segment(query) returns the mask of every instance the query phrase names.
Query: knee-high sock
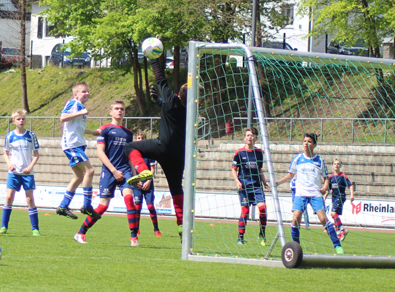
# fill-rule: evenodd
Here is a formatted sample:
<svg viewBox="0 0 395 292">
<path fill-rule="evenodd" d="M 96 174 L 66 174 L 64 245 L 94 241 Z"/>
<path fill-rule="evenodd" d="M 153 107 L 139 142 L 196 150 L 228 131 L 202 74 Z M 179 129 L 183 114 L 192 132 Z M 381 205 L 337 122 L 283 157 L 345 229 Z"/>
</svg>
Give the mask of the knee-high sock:
<svg viewBox="0 0 395 292">
<path fill-rule="evenodd" d="M 341 246 L 340 242 L 338 238 L 335 230 L 332 223 L 329 221 L 324 225 L 323 225 L 324 227 L 327 231 L 327 233 L 331 239 L 334 245 L 334 247 Z"/>
<path fill-rule="evenodd" d="M 158 231 L 159 230 L 158 225 L 157 215 L 154 205 L 148 204 L 147 206 L 149 210 L 150 214 L 150 217 L 154 227 L 154 231 Z"/>
<path fill-rule="evenodd" d="M 32 227 L 32 230 L 36 230 L 35 229 L 39 230 L 39 222 L 37 208 L 30 208 L 32 209 L 28 209 L 28 211 Z"/>
<path fill-rule="evenodd" d="M 12 205 L 4 205 L 3 208 L 2 219 L 2 223 L 1 227 L 4 227 L 8 229 L 8 225 L 10 218 L 10 217 L 12 210 Z"/>
<path fill-rule="evenodd" d="M 339 216 L 337 215 L 339 214 L 334 213 L 336 214 L 332 215 L 332 217 L 334 220 L 334 227 L 336 231 L 338 231 L 342 229 L 342 223 Z"/>
<path fill-rule="evenodd" d="M 91 228 L 97 221 L 98 220 L 93 220 L 90 216 L 87 216 L 78 233 L 82 234 L 86 234 L 86 233 L 90 227 Z M 101 204 L 99 204 L 97 208 L 95 210 L 98 214 L 103 215 L 104 213 L 108 208 L 109 207 Z"/>
<path fill-rule="evenodd" d="M 306 209 L 303 214 L 304 216 L 305 226 L 308 227 L 309 227 L 309 217 L 308 212 Z"/>
<path fill-rule="evenodd" d="M 139 222 L 139 218 L 137 209 L 134 203 L 133 196 L 134 195 L 125 195 L 124 198 L 125 204 L 127 209 L 127 213 L 128 223 L 131 233 L 131 237 L 137 237 L 137 234 Z"/>
<path fill-rule="evenodd" d="M 266 205 L 263 205 L 259 207 L 259 209 L 260 215 L 259 213 L 260 224 L 262 235 L 265 236 L 265 231 L 267 223 Z"/>
<path fill-rule="evenodd" d="M 182 225 L 183 213 L 183 194 L 179 194 L 181 195 L 174 195 L 173 198 L 173 203 L 175 210 L 176 215 L 177 225 Z"/>
<path fill-rule="evenodd" d="M 83 187 L 84 203 L 84 207 L 89 210 L 91 210 L 93 208 L 91 203 L 92 199 L 92 186 L 88 187 Z"/>
<path fill-rule="evenodd" d="M 141 154 L 138 150 L 132 150 L 129 155 L 128 157 L 131 162 L 137 171 L 139 173 L 143 171 L 144 170 L 149 170 Z"/>
<path fill-rule="evenodd" d="M 292 240 L 298 243 L 300 243 L 300 235 L 299 226 L 294 226 L 296 225 L 291 224 L 291 234 Z"/>
<path fill-rule="evenodd" d="M 142 204 L 135 204 L 136 209 L 137 213 L 137 229 L 139 230 L 140 217 L 141 217 Z"/>
<path fill-rule="evenodd" d="M 244 234 L 247 223 L 249 212 L 249 206 L 242 206 L 241 209 L 241 214 L 239 220 L 238 226 L 238 230 L 239 234 Z"/>
<path fill-rule="evenodd" d="M 75 194 L 75 192 L 73 192 L 66 190 L 64 197 L 61 203 L 60 204 L 60 208 L 68 208 Z"/>
</svg>

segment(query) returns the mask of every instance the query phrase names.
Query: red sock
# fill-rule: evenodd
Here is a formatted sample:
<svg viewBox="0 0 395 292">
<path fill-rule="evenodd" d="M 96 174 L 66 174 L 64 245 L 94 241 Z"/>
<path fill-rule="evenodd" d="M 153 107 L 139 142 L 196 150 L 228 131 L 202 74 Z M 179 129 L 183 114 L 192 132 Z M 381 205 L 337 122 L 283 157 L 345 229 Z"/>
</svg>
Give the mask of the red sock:
<svg viewBox="0 0 395 292">
<path fill-rule="evenodd" d="M 332 215 L 333 220 L 334 218 L 334 226 L 336 231 L 339 231 L 341 229 L 342 223 L 338 215 L 339 214 L 334 214 L 335 215 Z"/>
<path fill-rule="evenodd" d="M 173 203 L 175 210 L 177 222 L 177 225 L 182 225 L 183 211 L 183 194 L 179 194 L 181 195 L 177 195 L 173 196 Z"/>
<path fill-rule="evenodd" d="M 259 215 L 261 231 L 264 236 L 265 234 L 265 230 L 267 223 L 266 205 L 262 205 L 258 207 L 259 209 L 260 215 Z"/>
<path fill-rule="evenodd" d="M 244 234 L 245 232 L 245 226 L 246 228 L 249 212 L 249 207 L 247 206 L 242 206 L 241 209 L 241 214 L 239 220 L 238 227 L 238 231 L 240 234 Z"/>
<path fill-rule="evenodd" d="M 132 150 L 129 155 L 129 159 L 137 171 L 139 173 L 143 171 L 144 170 L 148 170 L 148 166 L 146 165 L 144 160 L 141 154 L 138 150 Z"/>
<path fill-rule="evenodd" d="M 137 237 L 137 232 L 139 224 L 139 220 L 138 211 L 134 203 L 133 197 L 134 196 L 129 194 L 129 195 L 124 196 L 124 200 L 126 207 L 127 211 L 127 215 L 129 227 L 131 231 L 131 237 Z"/>
<path fill-rule="evenodd" d="M 88 230 L 90 228 L 98 221 L 93 220 L 90 216 L 87 216 L 78 233 L 85 234 Z M 103 215 L 103 214 L 108 208 L 108 206 L 103 205 L 99 204 L 97 208 L 95 210 L 98 214 Z"/>
</svg>

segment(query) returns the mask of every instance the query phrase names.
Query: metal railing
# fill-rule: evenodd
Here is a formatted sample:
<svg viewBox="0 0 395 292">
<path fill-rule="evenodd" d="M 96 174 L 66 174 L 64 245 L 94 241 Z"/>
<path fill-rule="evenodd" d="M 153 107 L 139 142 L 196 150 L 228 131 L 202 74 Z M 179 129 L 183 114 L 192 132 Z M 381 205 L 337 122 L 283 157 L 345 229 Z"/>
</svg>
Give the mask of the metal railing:
<svg viewBox="0 0 395 292">
<path fill-rule="evenodd" d="M 321 142 L 324 141 L 324 121 L 351 121 L 351 142 L 354 142 L 355 136 L 357 131 L 355 127 L 355 122 L 361 123 L 372 122 L 376 121 L 383 125 L 384 129 L 383 138 L 383 142 L 386 143 L 388 135 L 388 123 L 394 123 L 391 129 L 395 130 L 395 118 L 292 118 L 270 117 L 264 117 L 265 121 L 270 122 L 271 120 L 276 121 L 281 121 L 281 120 L 289 122 L 289 141 L 292 141 L 293 137 L 293 129 L 295 121 L 319 121 L 320 125 L 320 131 L 321 135 L 320 138 Z M 235 123 L 236 120 L 248 120 L 248 117 L 233 117 L 232 122 L 234 127 L 236 126 Z M 239 126 L 243 127 L 242 121 Z M 258 120 L 255 116 L 254 120 Z M 347 135 L 347 133 L 344 134 Z"/>
<path fill-rule="evenodd" d="M 51 137 L 55 137 L 55 133 L 56 121 L 60 123 L 60 117 L 58 116 L 50 116 L 46 117 L 38 116 L 27 116 L 26 119 L 31 121 L 29 121 L 30 126 L 28 130 L 33 130 L 33 120 L 39 120 L 48 119 L 52 120 L 52 133 Z M 150 120 L 150 138 L 152 138 L 153 130 L 153 120 L 160 120 L 160 117 L 124 117 L 124 125 L 128 125 L 128 121 L 133 120 Z M 88 120 L 98 120 L 100 126 L 103 125 L 103 120 L 110 120 L 111 122 L 111 117 L 88 117 Z M 0 120 L 3 119 L 7 119 L 7 133 L 10 132 L 12 120 L 12 116 L 0 116 Z"/>
</svg>

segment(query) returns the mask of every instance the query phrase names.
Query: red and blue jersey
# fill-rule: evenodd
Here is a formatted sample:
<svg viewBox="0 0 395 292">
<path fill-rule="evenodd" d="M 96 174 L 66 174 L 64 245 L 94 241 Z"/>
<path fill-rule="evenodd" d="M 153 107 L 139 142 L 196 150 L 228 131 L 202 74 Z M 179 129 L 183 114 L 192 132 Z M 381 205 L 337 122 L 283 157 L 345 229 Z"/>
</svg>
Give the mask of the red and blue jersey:
<svg viewBox="0 0 395 292">
<path fill-rule="evenodd" d="M 108 158 L 114 167 L 118 170 L 123 172 L 127 171 L 131 171 L 131 166 L 130 166 L 128 157 L 124 153 L 125 144 L 133 141 L 133 132 L 123 126 L 117 126 L 110 123 L 100 127 L 101 133 L 97 138 L 97 144 L 105 144 L 105 153 Z M 102 171 L 110 172 L 103 163 Z"/>
<path fill-rule="evenodd" d="M 332 196 L 344 197 L 346 196 L 345 191 L 347 187 L 351 187 L 353 185 L 352 184 L 348 178 L 343 172 L 337 173 L 339 174 L 334 173 L 329 176 L 329 189 L 332 190 Z"/>
<path fill-rule="evenodd" d="M 242 184 L 244 189 L 247 193 L 252 192 L 257 188 L 262 188 L 262 184 L 260 174 L 260 170 L 263 166 L 263 152 L 261 149 L 255 148 L 253 150 L 249 150 L 244 147 L 235 152 L 232 167 L 233 168 L 238 170 L 238 179 Z"/>
</svg>

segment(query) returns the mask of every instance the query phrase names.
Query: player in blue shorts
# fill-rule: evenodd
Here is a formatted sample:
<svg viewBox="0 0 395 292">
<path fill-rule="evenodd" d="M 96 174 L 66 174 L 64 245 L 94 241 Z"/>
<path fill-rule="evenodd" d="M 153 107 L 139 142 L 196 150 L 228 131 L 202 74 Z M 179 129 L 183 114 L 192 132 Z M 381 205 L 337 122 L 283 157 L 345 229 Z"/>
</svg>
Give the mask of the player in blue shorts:
<svg viewBox="0 0 395 292">
<path fill-rule="evenodd" d="M 262 185 L 268 187 L 267 182 L 263 173 L 263 151 L 255 147 L 254 145 L 258 137 L 258 130 L 254 127 L 245 130 L 244 135 L 245 146 L 237 151 L 235 153 L 232 165 L 232 175 L 237 185 L 241 207 L 241 214 L 239 219 L 238 228 L 239 235 L 237 243 L 244 246 L 244 236 L 249 214 L 249 209 L 251 205 L 257 205 L 259 210 L 260 230 L 259 237 L 261 246 L 266 246 L 265 232 L 267 221 L 267 216 L 265 200 L 265 196 Z"/>
<path fill-rule="evenodd" d="M 134 204 L 132 187 L 125 182 L 132 177 L 130 164 L 128 159 L 124 154 L 124 150 L 126 143 L 133 141 L 133 133 L 122 125 L 125 112 L 125 106 L 123 100 L 117 100 L 111 103 L 110 112 L 112 119 L 111 123 L 104 125 L 100 127 L 101 133 L 97 139 L 97 150 L 99 159 L 103 162 L 102 171 L 100 177 L 100 201 L 98 206 L 95 210 L 100 216 L 107 210 L 111 200 L 114 196 L 115 189 L 118 185 L 126 205 L 128 222 L 131 233 L 131 246 L 139 246 L 137 235 L 138 227 L 138 213 Z M 93 217 L 88 215 L 77 234 L 73 237 L 77 242 L 83 244 L 87 243 L 85 233 L 98 221 Z"/>
<path fill-rule="evenodd" d="M 354 187 L 346 175 L 340 171 L 342 165 L 341 161 L 337 158 L 335 158 L 332 165 L 335 172 L 329 176 L 329 189 L 332 190 L 332 208 L 331 215 L 334 220 L 334 224 L 337 234 L 341 241 L 343 241 L 348 233 L 348 230 L 345 229 L 339 217 L 342 214 L 344 202 L 346 201 L 346 196 L 345 191 L 347 187 L 350 188 L 350 201 L 352 202 L 354 199 Z M 325 201 L 329 193 L 329 192 L 328 190 L 324 196 Z"/>
<path fill-rule="evenodd" d="M 7 189 L 7 193 L 3 209 L 2 218 L 2 222 L 0 230 L 0 234 L 4 234 L 7 233 L 10 217 L 12 210 L 12 206 L 15 196 L 15 192 L 20 190 L 22 185 L 26 194 L 26 201 L 28 206 L 28 210 L 32 227 L 32 231 L 33 235 L 38 236 L 40 235 L 38 214 L 33 195 L 33 191 L 35 188 L 35 184 L 33 168 L 39 158 L 39 145 L 35 134 L 31 131 L 25 129 L 24 126 L 26 122 L 26 110 L 17 110 L 12 113 L 12 120 L 16 127 L 16 129 L 8 133 L 5 138 L 5 144 L 4 159 L 8 168 Z"/>
<path fill-rule="evenodd" d="M 139 229 L 138 234 L 140 234 L 140 230 L 139 226 L 142 206 L 143 202 L 143 199 L 145 199 L 148 209 L 150 213 L 150 217 L 154 227 L 154 232 L 157 237 L 161 237 L 162 235 L 158 227 L 157 214 L 154 205 L 155 196 L 154 193 L 154 187 L 153 178 L 148 180 L 142 181 L 141 187 L 133 186 L 134 200 L 138 213 L 138 227 Z M 150 171 L 153 173 L 155 172 L 155 160 L 147 158 L 143 158 Z M 136 141 L 141 141 L 146 139 L 146 134 L 142 131 L 138 131 L 135 136 L 136 136 Z"/>
<path fill-rule="evenodd" d="M 91 204 L 92 196 L 92 182 L 94 174 L 94 170 L 85 152 L 86 142 L 83 137 L 84 133 L 96 136 L 100 134 L 100 130 L 93 131 L 86 129 L 86 124 L 88 112 L 84 105 L 88 100 L 90 95 L 87 83 L 83 82 L 79 82 L 74 85 L 72 89 L 74 98 L 66 103 L 62 111 L 60 119 L 63 124 L 63 131 L 61 143 L 62 148 L 68 159 L 74 175 L 73 179 L 69 184 L 63 199 L 56 211 L 57 214 L 63 216 L 73 219 L 78 219 L 78 217 L 70 211 L 69 206 L 75 194 L 75 191 L 81 183 L 83 187 L 84 203 L 80 210 L 84 214 L 100 219 L 100 215 L 95 212 Z"/>
<path fill-rule="evenodd" d="M 300 229 L 301 217 L 307 206 L 307 204 L 310 204 L 317 215 L 319 220 L 326 230 L 334 245 L 337 254 L 344 254 L 344 251 L 338 238 L 332 223 L 326 218 L 324 202 L 322 195 L 328 190 L 329 183 L 327 170 L 324 159 L 321 156 L 314 154 L 314 150 L 317 145 L 317 135 L 314 133 L 306 133 L 303 142 L 304 152 L 296 155 L 293 159 L 288 170 L 288 174 L 280 180 L 276 182 L 277 186 L 290 180 L 296 175 L 297 177 L 295 199 L 293 205 L 293 217 L 291 227 L 292 240 L 300 243 Z M 324 179 L 324 186 L 322 186 L 322 176 Z"/>
<path fill-rule="evenodd" d="M 290 182 L 290 188 L 292 192 L 292 201 L 293 203 L 295 199 L 296 187 L 296 177 L 293 177 L 291 181 Z M 305 225 L 307 230 L 309 230 L 309 216 L 307 210 L 307 206 L 306 209 L 303 214 L 304 215 L 304 219 Z"/>
</svg>

